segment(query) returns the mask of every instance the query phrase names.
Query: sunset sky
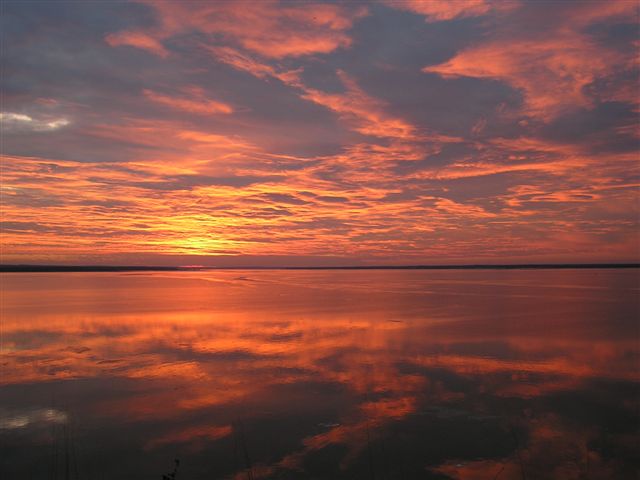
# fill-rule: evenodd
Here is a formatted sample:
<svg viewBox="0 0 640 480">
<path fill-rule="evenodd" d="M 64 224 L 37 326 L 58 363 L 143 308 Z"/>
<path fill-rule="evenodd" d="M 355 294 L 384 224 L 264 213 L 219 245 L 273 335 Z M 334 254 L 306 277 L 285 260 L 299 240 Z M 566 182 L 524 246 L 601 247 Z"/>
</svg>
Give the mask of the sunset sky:
<svg viewBox="0 0 640 480">
<path fill-rule="evenodd" d="M 2 6 L 2 263 L 191 265 L 316 265 L 565 262 L 627 262 L 640 260 L 638 33 L 639 6 L 636 1 L 492 1 L 488 0 L 341 2 L 177 2 L 144 0 L 132 2 L 73 1 L 3 1 Z"/>
</svg>

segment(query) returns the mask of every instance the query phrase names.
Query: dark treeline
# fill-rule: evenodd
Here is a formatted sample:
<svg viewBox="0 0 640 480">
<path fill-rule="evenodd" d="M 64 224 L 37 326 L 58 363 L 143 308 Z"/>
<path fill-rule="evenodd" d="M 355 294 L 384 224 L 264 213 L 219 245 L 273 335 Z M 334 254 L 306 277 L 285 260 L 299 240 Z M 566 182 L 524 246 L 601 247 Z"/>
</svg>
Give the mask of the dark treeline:
<svg viewBox="0 0 640 480">
<path fill-rule="evenodd" d="M 118 272 L 141 271 L 183 271 L 206 270 L 473 270 L 484 269 L 499 270 L 522 269 L 600 269 L 623 268 L 640 268 L 640 263 L 610 263 L 605 264 L 481 264 L 459 265 L 388 265 L 366 266 L 229 266 L 217 267 L 213 266 L 191 267 L 156 266 L 130 266 L 80 265 L 76 266 L 68 265 L 0 265 L 0 272 Z"/>
</svg>

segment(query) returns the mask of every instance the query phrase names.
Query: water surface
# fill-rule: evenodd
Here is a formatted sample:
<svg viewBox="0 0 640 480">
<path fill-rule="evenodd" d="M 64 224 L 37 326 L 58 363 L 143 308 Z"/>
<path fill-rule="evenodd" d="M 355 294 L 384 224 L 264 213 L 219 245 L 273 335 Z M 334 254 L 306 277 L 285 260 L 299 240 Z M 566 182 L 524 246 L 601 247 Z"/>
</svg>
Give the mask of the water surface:
<svg viewBox="0 0 640 480">
<path fill-rule="evenodd" d="M 177 468 L 177 480 L 226 478 L 403 479 L 424 478 L 503 479 L 637 478 L 638 472 L 639 383 L 638 270 L 435 271 L 250 271 L 79 273 L 11 273 L 2 275 L 2 372 L 0 391 L 0 477 L 8 479 L 159 479 Z"/>
</svg>

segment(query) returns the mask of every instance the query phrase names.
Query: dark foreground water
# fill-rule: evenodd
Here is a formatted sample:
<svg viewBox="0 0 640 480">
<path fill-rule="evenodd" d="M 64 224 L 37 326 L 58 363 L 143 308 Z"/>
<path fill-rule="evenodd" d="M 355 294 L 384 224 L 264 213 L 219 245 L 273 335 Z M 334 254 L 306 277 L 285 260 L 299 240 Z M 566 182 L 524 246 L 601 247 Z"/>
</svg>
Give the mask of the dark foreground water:
<svg viewBox="0 0 640 480">
<path fill-rule="evenodd" d="M 0 479 L 159 479 L 173 472 L 178 458 L 176 480 L 229 478 L 390 479 L 439 478 L 482 479 L 637 479 L 639 463 L 639 270 L 446 271 L 237 271 L 138 273 L 4 273 L 1 303 L 2 347 L 0 401 Z"/>
</svg>

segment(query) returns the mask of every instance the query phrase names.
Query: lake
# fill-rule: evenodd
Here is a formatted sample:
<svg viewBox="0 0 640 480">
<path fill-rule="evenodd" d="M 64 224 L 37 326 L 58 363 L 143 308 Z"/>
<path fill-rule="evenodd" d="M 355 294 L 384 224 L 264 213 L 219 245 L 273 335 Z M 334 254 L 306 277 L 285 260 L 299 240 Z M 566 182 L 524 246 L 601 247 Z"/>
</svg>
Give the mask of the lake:
<svg viewBox="0 0 640 480">
<path fill-rule="evenodd" d="M 1 278 L 2 373 L 0 391 L 0 477 L 7 479 L 158 479 L 175 474 L 176 480 L 229 478 L 246 479 L 600 479 L 637 478 L 639 465 L 640 334 L 639 269 L 566 270 L 356 270 L 257 270 L 163 272 L 4 273 Z"/>
</svg>

